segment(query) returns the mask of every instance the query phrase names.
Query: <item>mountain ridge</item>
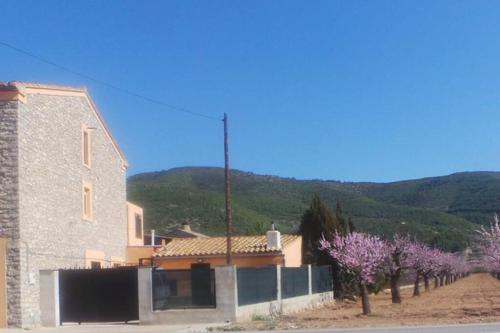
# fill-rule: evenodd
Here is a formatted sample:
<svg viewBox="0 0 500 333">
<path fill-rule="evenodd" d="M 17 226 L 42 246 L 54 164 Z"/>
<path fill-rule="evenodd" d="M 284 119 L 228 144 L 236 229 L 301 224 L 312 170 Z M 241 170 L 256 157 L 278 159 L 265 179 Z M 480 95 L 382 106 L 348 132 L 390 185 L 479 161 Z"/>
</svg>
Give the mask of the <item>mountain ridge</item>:
<svg viewBox="0 0 500 333">
<path fill-rule="evenodd" d="M 385 236 L 397 232 L 408 232 L 423 240 L 448 249 L 463 249 L 470 241 L 470 236 L 479 224 L 487 224 L 495 212 L 500 210 L 500 172 L 485 171 L 461 172 L 448 175 L 384 183 L 368 182 L 345 182 L 333 180 L 306 180 L 268 175 L 262 175 L 239 170 L 231 170 L 235 232 L 239 234 L 263 233 L 273 221 L 283 232 L 296 232 L 303 211 L 308 207 L 312 195 L 319 194 L 332 209 L 339 200 L 347 216 L 351 216 L 358 229 Z M 213 235 L 219 235 L 224 233 L 224 173 L 221 167 L 180 167 L 172 169 L 138 174 L 128 178 L 129 200 L 144 206 L 146 227 L 156 229 L 160 232 L 183 222 L 190 222 L 198 231 Z"/>
<path fill-rule="evenodd" d="M 355 184 L 375 184 L 384 185 L 417 181 L 422 180 L 428 180 L 436 178 L 444 178 L 454 176 L 479 174 L 480 175 L 492 175 L 500 178 L 500 171 L 483 170 L 473 171 L 461 171 L 443 175 L 404 179 L 398 180 L 376 182 L 378 181 L 361 181 L 339 180 L 333 179 L 311 178 L 300 178 L 267 174 L 261 174 L 250 171 L 247 171 L 239 169 L 231 169 L 231 172 L 243 173 L 253 175 L 260 177 L 281 178 L 279 179 L 291 180 L 301 182 L 317 181 L 322 182 L 329 182 L 346 184 L 350 183 Z M 181 167 L 175 167 L 168 169 L 164 169 L 156 171 L 146 171 L 137 173 L 128 177 L 129 179 L 134 178 L 139 176 L 159 174 L 174 172 L 178 171 L 193 170 L 206 169 L 223 170 L 223 167 L 209 166 L 183 166 Z"/>
</svg>

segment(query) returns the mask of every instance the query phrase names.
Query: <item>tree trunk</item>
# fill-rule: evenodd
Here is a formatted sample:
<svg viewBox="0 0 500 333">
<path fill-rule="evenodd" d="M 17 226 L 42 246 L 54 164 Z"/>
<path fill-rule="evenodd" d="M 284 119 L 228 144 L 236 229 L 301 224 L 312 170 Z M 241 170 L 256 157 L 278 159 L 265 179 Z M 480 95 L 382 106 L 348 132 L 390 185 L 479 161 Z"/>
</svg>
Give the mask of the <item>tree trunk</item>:
<svg viewBox="0 0 500 333">
<path fill-rule="evenodd" d="M 444 286 L 444 282 L 445 276 L 443 273 L 440 277 L 440 285 L 441 287 Z"/>
<path fill-rule="evenodd" d="M 424 280 L 425 290 L 426 292 L 430 291 L 429 279 L 428 275 L 424 275 Z"/>
<path fill-rule="evenodd" d="M 419 289 L 420 278 L 419 274 L 417 274 L 414 285 L 414 289 L 413 296 L 420 296 L 420 287 Z"/>
<path fill-rule="evenodd" d="M 435 276 L 434 279 L 434 287 L 436 290 L 439 286 L 439 280 L 437 276 Z"/>
<path fill-rule="evenodd" d="M 401 298 L 399 284 L 400 272 L 398 272 L 390 276 L 390 285 L 391 289 L 392 303 L 401 303 Z"/>
<path fill-rule="evenodd" d="M 340 267 L 336 261 L 333 261 L 335 262 L 331 265 L 332 273 L 332 277 L 333 281 L 332 281 L 334 293 L 334 297 L 338 299 L 343 299 L 346 295 L 348 292 L 343 284 L 343 279 L 342 272 Z"/>
<path fill-rule="evenodd" d="M 360 285 L 360 291 L 362 302 L 363 314 L 366 315 L 370 314 L 371 312 L 369 301 L 368 291 L 366 286 L 365 284 L 361 282 Z"/>
</svg>

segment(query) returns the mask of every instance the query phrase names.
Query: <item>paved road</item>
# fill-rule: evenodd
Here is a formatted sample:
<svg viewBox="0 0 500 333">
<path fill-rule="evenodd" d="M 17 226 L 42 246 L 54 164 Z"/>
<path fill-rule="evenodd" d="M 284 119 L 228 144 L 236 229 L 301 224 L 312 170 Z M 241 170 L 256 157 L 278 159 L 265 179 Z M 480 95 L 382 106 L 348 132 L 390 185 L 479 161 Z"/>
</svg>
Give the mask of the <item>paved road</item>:
<svg viewBox="0 0 500 333">
<path fill-rule="evenodd" d="M 191 325 L 180 325 L 144 326 L 131 324 L 127 325 L 123 324 L 93 324 L 71 325 L 67 325 L 55 328 L 40 328 L 27 330 L 19 329 L 0 329 L 0 333 L 196 333 L 207 332 L 207 327 L 214 326 L 220 326 L 225 325 L 221 323 L 216 325 L 197 324 Z"/>
<path fill-rule="evenodd" d="M 311 330 L 273 331 L 259 331 L 258 333 L 326 333 L 330 332 L 335 333 L 494 333 L 492 332 L 500 333 L 500 323 L 494 323 L 492 324 L 451 325 L 437 326 L 419 326 L 372 328 L 329 329 Z M 28 331 L 35 333 L 195 333 L 206 332 L 206 325 L 181 325 L 157 326 L 120 325 L 83 325 L 79 326 L 67 326 L 56 328 L 43 328 Z M 0 330 L 0 333 L 14 333 L 27 332 L 23 330 L 12 329 L 8 330 Z"/>
<path fill-rule="evenodd" d="M 500 323 L 494 323 L 492 324 L 482 324 L 460 325 L 427 326 L 417 326 L 395 327 L 371 328 L 360 328 L 338 329 L 305 330 L 292 331 L 295 333 L 326 333 L 330 332 L 335 333 L 494 333 L 492 332 L 500 333 Z M 278 331 L 274 331 L 274 333 L 279 333 Z M 286 332 L 285 330 L 280 332 Z"/>
</svg>

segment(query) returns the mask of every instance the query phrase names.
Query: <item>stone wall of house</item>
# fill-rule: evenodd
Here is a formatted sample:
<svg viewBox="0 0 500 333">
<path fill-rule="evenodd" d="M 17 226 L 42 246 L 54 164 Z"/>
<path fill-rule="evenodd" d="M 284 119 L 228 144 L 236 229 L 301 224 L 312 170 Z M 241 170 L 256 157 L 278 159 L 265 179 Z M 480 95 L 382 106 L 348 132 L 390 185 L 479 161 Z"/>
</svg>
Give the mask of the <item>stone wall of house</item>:
<svg viewBox="0 0 500 333">
<path fill-rule="evenodd" d="M 18 205 L 18 148 L 17 121 L 17 101 L 0 101 L 0 238 L 7 238 L 7 256 L 6 279 L 8 326 L 19 326 L 21 323 L 21 310 L 20 303 L 21 299 L 20 278 L 19 229 L 18 218 L 19 214 Z"/>
<path fill-rule="evenodd" d="M 85 267 L 85 254 L 87 250 L 104 252 L 106 261 L 118 258 L 126 259 L 127 229 L 126 204 L 126 175 L 118 154 L 114 149 L 110 139 L 94 114 L 86 98 L 82 97 L 29 94 L 26 103 L 19 103 L 19 212 L 21 240 L 20 249 L 22 326 L 27 327 L 40 325 L 40 307 L 39 270 L 81 267 Z M 83 182 L 91 183 L 93 191 L 93 221 L 83 219 L 82 190 Z M 84 166 L 82 160 L 82 126 L 91 127 L 91 168 Z"/>
</svg>

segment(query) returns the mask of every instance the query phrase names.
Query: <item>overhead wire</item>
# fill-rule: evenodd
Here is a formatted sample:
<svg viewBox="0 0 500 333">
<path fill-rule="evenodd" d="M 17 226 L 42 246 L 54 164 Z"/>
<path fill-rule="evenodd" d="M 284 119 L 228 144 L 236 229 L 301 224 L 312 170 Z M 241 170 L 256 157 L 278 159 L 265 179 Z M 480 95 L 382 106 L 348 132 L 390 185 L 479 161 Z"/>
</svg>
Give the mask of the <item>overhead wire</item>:
<svg viewBox="0 0 500 333">
<path fill-rule="evenodd" d="M 107 87 L 136 98 L 165 107 L 173 111 L 181 112 L 187 114 L 216 121 L 222 121 L 222 119 L 214 116 L 198 112 L 196 112 L 186 108 L 177 106 L 166 102 L 148 97 L 128 89 L 116 85 L 72 69 L 68 67 L 64 66 L 28 51 L 11 44 L 1 41 L 0 44 L 1 45 L 12 50 L 58 69 L 83 78 L 96 83 Z"/>
</svg>

